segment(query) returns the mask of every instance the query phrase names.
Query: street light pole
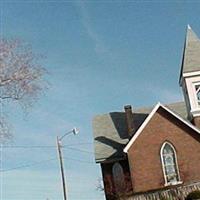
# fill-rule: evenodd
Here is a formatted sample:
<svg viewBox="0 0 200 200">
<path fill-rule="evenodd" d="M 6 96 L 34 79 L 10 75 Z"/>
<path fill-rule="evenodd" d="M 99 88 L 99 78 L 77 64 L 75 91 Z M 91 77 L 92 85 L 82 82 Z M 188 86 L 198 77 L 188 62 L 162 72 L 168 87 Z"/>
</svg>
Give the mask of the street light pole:
<svg viewBox="0 0 200 200">
<path fill-rule="evenodd" d="M 56 141 L 58 154 L 58 158 L 60 163 L 61 177 L 63 189 L 63 192 L 64 200 L 67 200 L 67 192 L 65 180 L 65 176 L 63 162 L 62 152 L 61 147 L 62 147 L 61 142 L 61 141 L 63 138 L 71 133 L 75 134 L 74 135 L 78 134 L 78 130 L 75 128 L 65 134 L 61 137 L 59 138 L 57 135 Z"/>
<path fill-rule="evenodd" d="M 60 164 L 61 175 L 63 190 L 64 200 L 67 200 L 66 186 L 65 183 L 65 177 L 63 164 L 62 153 L 61 148 L 61 144 L 57 135 L 57 147 L 58 153 Z"/>
</svg>

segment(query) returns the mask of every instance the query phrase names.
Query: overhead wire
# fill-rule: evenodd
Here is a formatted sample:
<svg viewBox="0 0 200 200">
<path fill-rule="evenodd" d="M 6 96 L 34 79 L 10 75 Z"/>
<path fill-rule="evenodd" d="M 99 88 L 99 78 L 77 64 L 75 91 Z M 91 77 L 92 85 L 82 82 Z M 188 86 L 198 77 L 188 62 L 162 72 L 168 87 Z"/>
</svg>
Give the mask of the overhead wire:
<svg viewBox="0 0 200 200">
<path fill-rule="evenodd" d="M 64 146 L 62 147 L 72 150 L 81 152 L 86 153 L 93 154 L 94 155 L 94 152 L 86 150 L 76 148 L 72 147 Z M 95 153 L 95 154 L 99 155 L 106 156 L 107 154 L 96 152 Z"/>
<path fill-rule="evenodd" d="M 51 161 L 58 159 L 56 158 L 50 158 L 52 159 L 44 160 L 28 164 L 22 165 L 7 169 L 4 169 L 0 170 L 0 172 L 6 172 L 15 170 L 23 168 L 28 168 L 33 166 L 38 165 Z M 28 148 L 32 149 L 39 148 L 56 148 L 56 146 L 54 145 L 5 145 L 2 147 L 7 148 Z M 94 155 L 94 152 L 77 148 L 73 147 L 70 146 L 74 145 L 76 144 L 68 144 L 70 145 L 63 145 L 62 148 L 65 149 L 65 148 L 73 151 L 77 151 L 79 152 L 86 153 Z M 90 164 L 94 164 L 96 163 L 91 161 L 78 159 L 67 157 L 65 155 L 64 159 L 67 160 L 67 159 L 73 161 L 83 163 Z M 95 154 L 99 154 L 100 155 L 105 156 L 106 154 L 96 152 Z M 77 144 L 75 145 L 86 144 L 92 144 L 90 143 L 75 143 Z"/>
<path fill-rule="evenodd" d="M 3 145 L 4 148 L 56 148 L 56 145 Z M 79 145 L 83 145 L 94 144 L 92 143 L 86 142 L 88 143 L 76 143 L 64 145 L 62 147 L 70 146 Z"/>
<path fill-rule="evenodd" d="M 27 164 L 15 167 L 11 168 L 5 169 L 0 170 L 0 172 L 4 172 L 11 171 L 23 168 L 26 168 L 37 165 L 47 162 L 58 159 L 56 158 L 51 158 L 51 159 L 40 161 L 29 164 Z"/>
<path fill-rule="evenodd" d="M 32 149 L 38 149 L 36 148 L 41 149 L 56 148 L 58 148 L 54 145 L 33 145 L 35 146 L 31 145 L 17 145 L 13 146 L 15 145 L 11 146 L 7 145 L 8 146 L 2 146 L 5 148 L 17 148 Z M 74 146 L 75 144 L 71 144 L 69 145 L 62 145 L 62 148 L 65 148 L 63 149 L 67 148 L 67 149 L 76 151 L 86 153 L 93 154 L 94 156 L 94 152 L 92 151 L 85 150 L 77 148 L 72 147 L 70 146 Z M 103 153 L 98 152 L 95 152 L 95 154 L 105 156 L 108 155 Z M 79 143 L 76 143 L 77 146 L 78 144 L 79 146 Z M 85 144 L 83 143 L 82 143 L 80 144 Z"/>
<path fill-rule="evenodd" d="M 57 158 L 53 158 L 45 160 L 44 160 L 28 164 L 26 164 L 18 166 L 12 168 L 4 169 L 0 170 L 0 172 L 4 172 L 11 171 L 23 168 L 28 168 L 33 166 L 42 164 L 50 161 L 57 160 Z M 64 157 L 65 160 L 70 160 L 82 163 L 93 164 L 95 164 L 95 162 L 88 161 L 79 159 L 76 159 L 68 157 Z"/>
</svg>

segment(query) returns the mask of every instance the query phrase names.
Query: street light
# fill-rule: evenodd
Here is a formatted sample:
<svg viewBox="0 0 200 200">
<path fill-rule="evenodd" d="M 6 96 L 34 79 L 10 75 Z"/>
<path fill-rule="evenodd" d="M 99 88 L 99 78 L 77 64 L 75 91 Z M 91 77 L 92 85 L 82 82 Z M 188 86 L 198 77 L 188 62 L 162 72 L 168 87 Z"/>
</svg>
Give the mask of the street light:
<svg viewBox="0 0 200 200">
<path fill-rule="evenodd" d="M 79 132 L 77 128 L 73 128 L 73 129 L 66 133 L 61 137 L 59 138 L 57 135 L 56 141 L 58 153 L 58 156 L 60 163 L 61 177 L 63 189 L 64 200 L 67 200 L 67 194 L 65 181 L 65 177 L 64 170 L 63 161 L 61 147 L 62 147 L 61 140 L 66 136 L 72 133 L 75 135 L 79 133 L 77 132 Z"/>
</svg>

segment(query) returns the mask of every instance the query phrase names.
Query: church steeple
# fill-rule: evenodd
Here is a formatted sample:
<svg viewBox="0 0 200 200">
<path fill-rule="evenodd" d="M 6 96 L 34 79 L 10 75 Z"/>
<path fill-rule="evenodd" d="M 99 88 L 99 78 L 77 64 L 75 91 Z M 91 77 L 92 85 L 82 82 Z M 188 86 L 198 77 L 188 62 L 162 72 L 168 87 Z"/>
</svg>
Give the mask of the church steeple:
<svg viewBox="0 0 200 200">
<path fill-rule="evenodd" d="M 183 53 L 182 63 L 179 83 L 183 90 L 183 92 L 188 112 L 188 116 L 191 120 L 195 121 L 195 117 L 199 117 L 200 120 L 200 40 L 188 24 L 187 30 L 184 48 Z"/>
<path fill-rule="evenodd" d="M 200 40 L 194 32 L 188 24 L 186 36 L 184 49 L 183 56 L 182 64 L 181 68 L 180 81 L 180 85 L 181 83 L 181 79 L 184 74 L 184 73 L 200 71 Z"/>
</svg>

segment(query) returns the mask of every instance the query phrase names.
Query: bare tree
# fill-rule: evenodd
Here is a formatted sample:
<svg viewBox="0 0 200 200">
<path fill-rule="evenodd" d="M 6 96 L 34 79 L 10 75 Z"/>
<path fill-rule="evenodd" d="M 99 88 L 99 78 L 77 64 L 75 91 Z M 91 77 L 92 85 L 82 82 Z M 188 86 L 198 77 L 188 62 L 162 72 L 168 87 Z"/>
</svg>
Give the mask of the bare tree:
<svg viewBox="0 0 200 200">
<path fill-rule="evenodd" d="M 99 177 L 97 180 L 97 182 L 96 187 L 97 191 L 104 192 L 105 188 L 104 190 L 104 186 L 102 178 Z"/>
<path fill-rule="evenodd" d="M 32 106 L 46 86 L 45 85 L 44 76 L 46 72 L 44 68 L 40 65 L 38 61 L 40 57 L 32 52 L 32 48 L 28 45 L 21 41 L 12 39 L 0 39 L 0 104 L 1 108 L 0 113 L 0 143 L 2 138 L 9 137 L 11 136 L 8 130 L 5 131 L 7 124 L 3 115 L 3 110 L 6 102 L 7 103 L 15 102 L 20 104 L 24 108 Z"/>
</svg>

